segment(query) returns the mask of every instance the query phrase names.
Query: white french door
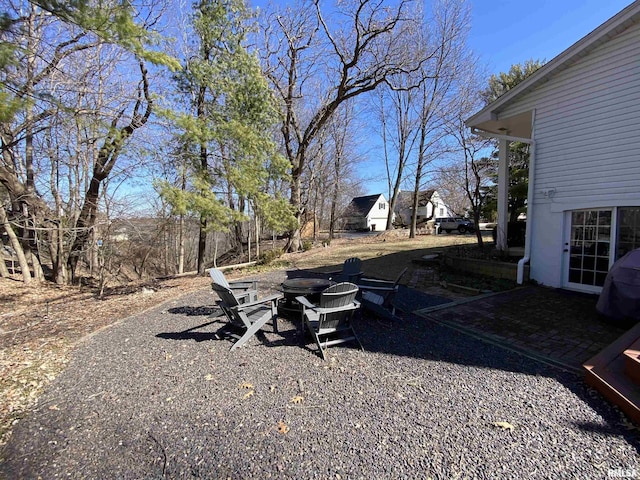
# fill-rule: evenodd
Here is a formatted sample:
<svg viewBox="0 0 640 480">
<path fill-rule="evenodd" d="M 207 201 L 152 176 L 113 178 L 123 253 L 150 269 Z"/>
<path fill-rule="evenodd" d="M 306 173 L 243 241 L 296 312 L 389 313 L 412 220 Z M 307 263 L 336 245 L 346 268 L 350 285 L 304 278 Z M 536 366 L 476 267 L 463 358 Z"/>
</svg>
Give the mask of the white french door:
<svg viewBox="0 0 640 480">
<path fill-rule="evenodd" d="M 603 285 L 608 271 L 614 262 L 629 252 L 640 247 L 640 206 L 622 206 L 620 207 L 570 211 L 566 213 L 565 249 L 566 253 L 563 286 L 572 289 L 598 293 Z"/>
<path fill-rule="evenodd" d="M 592 209 L 567 212 L 569 228 L 568 236 L 565 242 L 565 250 L 568 254 L 565 265 L 565 286 L 573 289 L 594 292 L 599 292 L 604 283 L 608 271 L 613 261 L 612 255 L 614 251 L 612 247 L 614 240 L 615 213 L 614 209 Z"/>
</svg>

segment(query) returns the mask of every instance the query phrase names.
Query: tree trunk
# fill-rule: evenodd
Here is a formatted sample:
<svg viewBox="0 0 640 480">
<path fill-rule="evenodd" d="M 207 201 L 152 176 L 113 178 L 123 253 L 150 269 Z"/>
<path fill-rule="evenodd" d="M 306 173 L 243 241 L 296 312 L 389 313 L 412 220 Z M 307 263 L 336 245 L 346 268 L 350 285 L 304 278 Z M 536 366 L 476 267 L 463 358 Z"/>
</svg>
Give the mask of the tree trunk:
<svg viewBox="0 0 640 480">
<path fill-rule="evenodd" d="M 184 226 L 185 224 L 184 219 L 184 215 L 180 215 L 179 220 L 178 243 L 178 273 L 180 274 L 184 273 L 185 250 L 184 233 Z"/>
<path fill-rule="evenodd" d="M 293 168 L 291 176 L 291 195 L 290 199 L 291 205 L 295 207 L 294 215 L 296 223 L 296 227 L 289 232 L 289 238 L 285 247 L 285 252 L 297 252 L 302 250 L 301 231 L 301 218 L 303 211 L 301 204 L 301 190 L 300 186 L 301 180 L 301 173 L 299 168 Z"/>
<path fill-rule="evenodd" d="M 9 222 L 7 216 L 4 206 L 0 205 L 0 223 L 2 223 L 3 227 L 9 238 L 10 243 L 18 259 L 20 266 L 24 283 L 27 284 L 31 282 L 32 278 L 28 262 L 21 244 Z"/>
<path fill-rule="evenodd" d="M 11 275 L 10 274 L 5 262 L 4 255 L 3 253 L 0 253 L 0 277 L 7 278 Z"/>
<path fill-rule="evenodd" d="M 207 226 L 207 219 L 201 215 L 200 222 L 198 245 L 197 270 L 198 274 L 204 274 L 205 270 L 205 264 L 204 260 L 206 247 L 206 238 L 207 234 L 206 230 Z"/>
</svg>

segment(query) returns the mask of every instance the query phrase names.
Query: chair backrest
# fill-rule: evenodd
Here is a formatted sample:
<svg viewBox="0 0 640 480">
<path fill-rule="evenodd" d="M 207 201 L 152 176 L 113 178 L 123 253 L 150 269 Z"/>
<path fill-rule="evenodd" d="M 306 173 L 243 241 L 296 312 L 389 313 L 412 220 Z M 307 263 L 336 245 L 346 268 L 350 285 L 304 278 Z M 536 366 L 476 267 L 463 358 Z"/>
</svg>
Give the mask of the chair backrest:
<svg viewBox="0 0 640 480">
<path fill-rule="evenodd" d="M 209 271 L 212 281 L 226 288 L 230 288 L 228 283 L 222 271 L 216 268 L 211 268 Z"/>
<path fill-rule="evenodd" d="M 237 307 L 239 303 L 232 290 L 214 281 L 211 288 L 218 294 L 221 300 L 217 303 L 220 306 L 230 322 L 242 325 L 244 323 L 238 313 Z"/>
<path fill-rule="evenodd" d="M 331 286 L 322 291 L 320 296 L 319 307 L 324 308 L 331 308 L 340 307 L 351 304 L 354 300 L 358 291 L 357 285 L 347 282 L 342 282 Z"/>
<path fill-rule="evenodd" d="M 319 303 L 319 307 L 324 308 L 331 308 L 350 307 L 353 305 L 358 289 L 357 285 L 347 282 L 343 282 L 330 286 L 321 293 Z M 350 321 L 353 312 L 353 308 L 344 308 L 346 309 L 325 314 L 321 316 L 319 324 L 320 329 L 340 327 L 340 325 Z"/>
<path fill-rule="evenodd" d="M 358 282 L 362 274 L 361 268 L 362 264 L 362 260 L 356 257 L 352 257 L 345 260 L 342 269 L 342 271 L 333 279 L 340 282 L 348 282 L 353 283 Z"/>
<path fill-rule="evenodd" d="M 342 271 L 342 275 L 357 274 L 361 272 L 362 260 L 356 257 L 352 257 L 345 260 Z"/>
</svg>

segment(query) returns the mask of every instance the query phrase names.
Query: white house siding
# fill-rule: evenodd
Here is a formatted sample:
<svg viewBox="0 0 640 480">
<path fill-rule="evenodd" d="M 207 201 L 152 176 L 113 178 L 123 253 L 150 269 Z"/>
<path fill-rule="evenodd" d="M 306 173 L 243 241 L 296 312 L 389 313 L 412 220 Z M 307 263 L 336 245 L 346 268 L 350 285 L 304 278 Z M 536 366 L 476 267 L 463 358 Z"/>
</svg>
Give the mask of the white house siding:
<svg viewBox="0 0 640 480">
<path fill-rule="evenodd" d="M 541 283 L 556 287 L 562 287 L 564 258 L 564 211 L 584 208 L 640 205 L 640 97 L 640 26 L 636 25 L 616 36 L 538 88 L 517 101 L 499 116 L 505 117 L 535 109 L 535 190 L 532 219 L 534 226 L 531 247 L 531 277 Z M 543 195 L 551 189 L 552 195 Z"/>
<path fill-rule="evenodd" d="M 389 204 L 383 195 L 381 195 L 371 209 L 367 217 L 367 226 L 369 230 L 376 231 L 383 231 L 386 229 L 386 225 L 389 213 Z M 384 205 L 384 208 L 380 208 L 380 205 Z"/>
</svg>

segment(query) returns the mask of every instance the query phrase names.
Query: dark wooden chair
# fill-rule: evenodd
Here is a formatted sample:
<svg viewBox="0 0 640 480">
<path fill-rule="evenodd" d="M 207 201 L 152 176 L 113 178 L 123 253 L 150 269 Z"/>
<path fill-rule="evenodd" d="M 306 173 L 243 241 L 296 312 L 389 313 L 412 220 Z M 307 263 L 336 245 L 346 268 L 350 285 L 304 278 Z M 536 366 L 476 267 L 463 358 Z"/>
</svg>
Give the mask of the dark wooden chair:
<svg viewBox="0 0 640 480">
<path fill-rule="evenodd" d="M 362 269 L 362 262 L 360 258 L 354 257 L 345 260 L 342 270 L 328 273 L 330 280 L 337 282 L 347 282 L 357 284 L 363 274 Z"/>
<path fill-rule="evenodd" d="M 212 282 L 232 290 L 237 298 L 239 303 L 251 302 L 258 300 L 257 281 L 236 281 L 228 282 L 225 277 L 223 272 L 220 270 L 212 267 L 209 271 Z"/>
<path fill-rule="evenodd" d="M 353 313 L 361 306 L 355 298 L 359 288 L 353 283 L 343 282 L 326 288 L 321 294 L 317 305 L 313 304 L 303 295 L 295 298 L 303 306 L 303 335 L 306 326 L 318 347 L 322 359 L 326 361 L 326 347 L 347 342 L 356 342 L 360 349 L 364 350 L 352 326 Z"/>
<path fill-rule="evenodd" d="M 396 307 L 394 303 L 394 299 L 399 289 L 399 283 L 409 268 L 404 268 L 394 282 L 367 278 L 362 278 L 358 284 L 358 286 L 362 292 L 361 297 L 362 308 L 370 311 L 383 318 L 392 319 L 396 319 Z"/>
<path fill-rule="evenodd" d="M 240 303 L 234 292 L 230 289 L 224 286 L 214 282 L 212 286 L 213 290 L 220 296 L 221 300 L 217 302 L 218 306 L 223 310 L 229 322 L 229 327 L 242 332 L 240 335 L 230 332 L 231 336 L 237 339 L 230 349 L 232 351 L 248 342 L 250 338 L 254 335 L 268 322 L 272 322 L 274 332 L 278 332 L 277 323 L 277 302 L 283 296 L 280 294 L 276 294 L 254 301 Z"/>
</svg>

